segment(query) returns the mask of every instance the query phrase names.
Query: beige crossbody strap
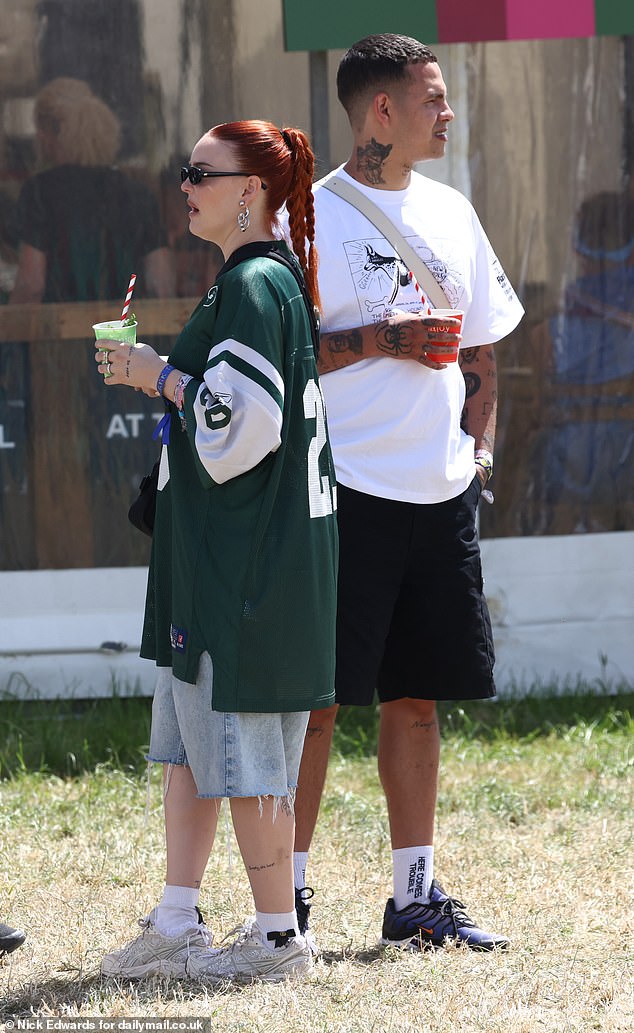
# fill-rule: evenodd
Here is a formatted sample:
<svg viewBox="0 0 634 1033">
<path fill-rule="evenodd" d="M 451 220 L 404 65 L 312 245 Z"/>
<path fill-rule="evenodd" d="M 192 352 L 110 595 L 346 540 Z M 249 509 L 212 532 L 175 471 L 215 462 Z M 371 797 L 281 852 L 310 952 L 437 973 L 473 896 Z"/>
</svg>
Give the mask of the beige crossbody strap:
<svg viewBox="0 0 634 1033">
<path fill-rule="evenodd" d="M 408 243 L 392 222 L 380 209 L 359 190 L 351 184 L 335 176 L 322 185 L 358 209 L 382 234 L 394 247 L 399 257 L 416 278 L 422 290 L 431 301 L 434 308 L 446 308 L 451 306 L 445 293 L 421 258 Z"/>
</svg>

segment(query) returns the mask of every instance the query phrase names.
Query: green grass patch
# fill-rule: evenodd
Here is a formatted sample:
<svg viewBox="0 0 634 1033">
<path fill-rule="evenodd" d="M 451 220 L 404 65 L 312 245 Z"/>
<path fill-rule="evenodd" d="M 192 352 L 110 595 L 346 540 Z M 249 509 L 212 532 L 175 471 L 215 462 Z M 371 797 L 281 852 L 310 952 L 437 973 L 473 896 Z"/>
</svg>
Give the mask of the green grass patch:
<svg viewBox="0 0 634 1033">
<path fill-rule="evenodd" d="M 88 700 L 26 701 L 7 699 L 0 701 L 0 778 L 13 777 L 19 773 L 38 771 L 70 777 L 106 764 L 121 769 L 142 770 L 150 734 L 151 700 L 145 697 L 113 697 Z M 526 745 L 535 740 L 545 740 L 566 753 L 566 743 L 573 749 L 591 744 L 594 749 L 586 750 L 588 770 L 607 765 L 624 772 L 630 760 L 617 750 L 612 757 L 611 736 L 632 740 L 634 729 L 634 692 L 605 696 L 589 693 L 570 696 L 545 697 L 540 695 L 466 703 L 440 703 L 438 707 L 444 746 L 467 759 L 471 745 L 486 742 L 500 761 L 519 756 Z M 343 707 L 338 716 L 333 744 L 335 755 L 345 758 L 367 758 L 376 756 L 379 719 L 378 706 L 361 708 Z M 598 756 L 603 747 L 608 756 Z"/>
<path fill-rule="evenodd" d="M 489 743 L 524 742 L 553 735 L 562 739 L 595 739 L 605 733 L 613 732 L 631 735 L 634 730 L 634 693 L 627 691 L 609 696 L 600 696 L 590 692 L 551 697 L 530 693 L 526 697 L 454 703 L 438 703 L 442 740 L 454 744 L 485 741 Z M 343 757 L 359 757 L 376 755 L 379 721 L 378 706 L 364 708 L 344 707 L 339 712 L 335 729 L 334 748 Z"/>
<path fill-rule="evenodd" d="M 74 776 L 104 764 L 123 769 L 140 770 L 144 765 L 144 756 L 149 742 L 151 715 L 151 699 L 137 697 L 115 697 L 87 700 L 29 701 L 13 700 L 0 701 L 0 777 L 11 777 L 24 772 L 42 771 L 64 776 Z"/>
</svg>

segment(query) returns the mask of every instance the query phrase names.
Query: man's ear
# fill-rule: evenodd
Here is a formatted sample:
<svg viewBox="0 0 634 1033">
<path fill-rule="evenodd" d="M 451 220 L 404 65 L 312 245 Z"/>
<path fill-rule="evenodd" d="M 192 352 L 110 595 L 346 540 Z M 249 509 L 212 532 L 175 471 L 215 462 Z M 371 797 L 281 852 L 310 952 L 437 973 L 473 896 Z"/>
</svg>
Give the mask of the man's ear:
<svg viewBox="0 0 634 1033">
<path fill-rule="evenodd" d="M 389 94 L 385 92 L 380 92 L 374 95 L 372 102 L 372 112 L 377 122 L 382 126 L 387 127 L 391 121 L 392 107 L 392 100 Z"/>
</svg>

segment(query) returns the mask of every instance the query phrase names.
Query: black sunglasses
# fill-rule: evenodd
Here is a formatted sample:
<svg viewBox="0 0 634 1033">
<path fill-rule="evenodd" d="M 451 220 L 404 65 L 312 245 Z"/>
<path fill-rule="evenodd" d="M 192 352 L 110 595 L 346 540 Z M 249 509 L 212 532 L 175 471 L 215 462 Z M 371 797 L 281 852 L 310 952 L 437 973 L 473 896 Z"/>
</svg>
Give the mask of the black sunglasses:
<svg viewBox="0 0 634 1033">
<path fill-rule="evenodd" d="M 206 177 L 228 177 L 257 175 L 252 173 L 225 171 L 205 171 L 194 165 L 182 166 L 180 170 L 181 184 L 188 178 L 192 185 L 197 185 Z M 266 184 L 261 182 L 262 190 L 267 189 Z"/>
</svg>

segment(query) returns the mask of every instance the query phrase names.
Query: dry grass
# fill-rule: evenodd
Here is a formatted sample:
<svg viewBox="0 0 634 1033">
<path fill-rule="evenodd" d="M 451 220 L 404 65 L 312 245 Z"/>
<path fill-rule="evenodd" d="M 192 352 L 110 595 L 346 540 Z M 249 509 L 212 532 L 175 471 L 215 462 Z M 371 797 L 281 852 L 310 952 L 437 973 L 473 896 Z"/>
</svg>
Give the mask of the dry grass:
<svg viewBox="0 0 634 1033">
<path fill-rule="evenodd" d="M 312 977 L 303 983 L 209 991 L 194 983 L 156 980 L 138 984 L 102 980 L 97 972 L 102 953 L 134 935 L 134 919 L 147 913 L 162 888 L 163 846 L 158 774 L 153 775 L 149 824 L 144 823 L 145 791 L 142 775 L 104 768 L 70 779 L 27 773 L 0 784 L 0 880 L 4 888 L 1 916 L 26 926 L 29 941 L 0 968 L 0 1021 L 31 1014 L 82 1016 L 209 1017 L 212 1030 L 329 1033 L 453 1033 L 464 1030 L 486 1033 L 632 1032 L 634 1020 L 632 995 L 632 913 L 630 726 L 612 729 L 586 725 L 535 737 L 450 737 L 444 753 L 437 845 L 437 872 L 444 885 L 467 903 L 476 918 L 511 936 L 513 950 L 496 956 L 449 948 L 420 956 L 379 953 L 375 948 L 383 908 L 390 889 L 390 852 L 383 806 L 372 758 L 335 758 L 312 855 L 308 881 L 317 889 L 312 924 L 324 953 Z M 234 842 L 223 822 L 203 890 L 202 908 L 218 939 L 251 910 L 246 881 Z M 232 844 L 232 868 L 227 864 L 227 842 Z"/>
</svg>

